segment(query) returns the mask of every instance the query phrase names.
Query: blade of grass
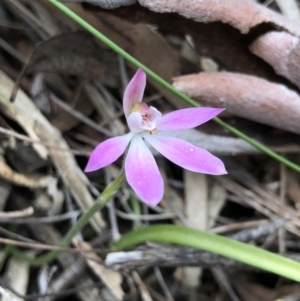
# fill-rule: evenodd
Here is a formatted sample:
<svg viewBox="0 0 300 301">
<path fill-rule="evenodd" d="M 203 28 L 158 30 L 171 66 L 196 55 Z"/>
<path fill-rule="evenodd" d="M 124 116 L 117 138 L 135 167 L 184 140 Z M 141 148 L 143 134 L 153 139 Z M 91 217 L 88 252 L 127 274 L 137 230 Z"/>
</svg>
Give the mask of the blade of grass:
<svg viewBox="0 0 300 301">
<path fill-rule="evenodd" d="M 192 106 L 200 106 L 197 102 L 193 100 L 186 95 L 179 91 L 146 66 L 137 60 L 100 32 L 76 14 L 66 6 L 56 0 L 47 0 L 50 2 L 60 10 L 86 30 L 108 46 L 117 53 L 136 67 L 141 68 L 145 71 L 147 75 L 156 81 L 175 95 L 179 97 L 188 104 Z M 217 117 L 212 119 L 218 124 L 233 134 L 249 143 L 251 145 L 281 163 L 298 172 L 300 172 L 300 166 L 293 162 L 287 159 L 273 151 L 269 148 L 240 131 L 234 127 L 229 125 Z"/>
<path fill-rule="evenodd" d="M 237 260 L 246 264 L 259 268 L 296 281 L 300 281 L 300 263 L 267 251 L 254 246 L 243 243 L 224 237 L 218 235 L 180 226 L 172 225 L 155 225 L 145 228 L 141 228 L 124 235 L 120 240 L 114 243 L 113 247 L 116 249 L 123 249 L 130 248 L 147 241 L 179 244 L 207 251 Z"/>
</svg>

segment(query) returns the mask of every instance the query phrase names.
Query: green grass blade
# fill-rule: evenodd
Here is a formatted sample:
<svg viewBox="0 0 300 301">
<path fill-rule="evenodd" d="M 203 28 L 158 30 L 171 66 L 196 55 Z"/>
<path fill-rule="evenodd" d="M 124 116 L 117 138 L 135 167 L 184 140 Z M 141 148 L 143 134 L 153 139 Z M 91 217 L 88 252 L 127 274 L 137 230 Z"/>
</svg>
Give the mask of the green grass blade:
<svg viewBox="0 0 300 301">
<path fill-rule="evenodd" d="M 179 244 L 207 251 L 233 259 L 264 270 L 296 281 L 300 281 L 300 263 L 267 251 L 254 246 L 243 243 L 218 235 L 180 226 L 172 225 L 156 225 L 136 230 L 124 235 L 122 238 L 113 245 L 115 249 L 123 249 L 130 248 L 147 241 Z"/>
</svg>

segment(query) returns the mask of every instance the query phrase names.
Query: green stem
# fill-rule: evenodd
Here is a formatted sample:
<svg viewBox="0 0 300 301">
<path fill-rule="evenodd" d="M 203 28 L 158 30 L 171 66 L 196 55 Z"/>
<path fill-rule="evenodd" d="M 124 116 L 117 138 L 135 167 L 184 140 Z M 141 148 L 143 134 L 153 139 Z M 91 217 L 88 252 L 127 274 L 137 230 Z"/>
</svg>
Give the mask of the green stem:
<svg viewBox="0 0 300 301">
<path fill-rule="evenodd" d="M 3 267 L 7 258 L 12 254 L 12 250 L 13 246 L 11 245 L 5 245 L 3 252 L 2 261 L 1 259 L 0 266 L 0 272 L 2 272 Z M 11 226 L 10 224 L 9 230 L 12 232 L 16 232 L 17 226 L 16 224 L 12 224 Z"/>
<path fill-rule="evenodd" d="M 140 203 L 135 195 L 131 195 L 130 197 L 130 201 L 133 213 L 138 216 L 142 215 L 141 214 L 141 208 Z M 133 223 L 133 230 L 135 230 L 141 227 L 141 221 L 139 220 L 134 220 Z"/>
<path fill-rule="evenodd" d="M 171 225 L 154 225 L 131 232 L 125 235 L 113 245 L 115 249 L 124 249 L 132 247 L 147 241 L 171 243 L 183 245 L 207 251 L 224 256 L 279 275 L 296 281 L 300 281 L 300 263 L 267 251 L 254 246 L 243 243 L 224 237 L 213 234 L 192 229 L 181 226 Z"/>
<path fill-rule="evenodd" d="M 157 82 L 164 87 L 180 98 L 188 104 L 196 107 L 200 105 L 197 102 L 193 100 L 186 95 L 176 89 L 170 84 L 163 79 L 154 72 L 121 48 L 104 35 L 84 20 L 63 4 L 55 0 L 47 0 L 50 2 L 60 10 L 93 35 L 108 46 L 125 59 L 135 66 L 144 70 L 146 74 Z M 269 148 L 233 127 L 218 118 L 214 118 L 215 122 L 229 131 L 238 137 L 244 140 L 262 152 L 266 154 L 279 162 L 300 173 L 300 166 L 287 159 L 273 151 Z"/>
<path fill-rule="evenodd" d="M 107 186 L 93 206 L 83 215 L 60 243 L 59 246 L 63 247 L 67 247 L 71 242 L 72 238 L 84 227 L 91 217 L 105 205 L 111 199 L 114 194 L 116 194 L 124 182 L 125 180 L 125 173 L 122 168 L 120 175 L 112 182 Z M 45 264 L 51 261 L 58 255 L 59 251 L 53 251 L 49 252 L 42 256 L 37 258 L 33 258 L 26 255 L 14 247 L 11 251 L 11 253 L 20 259 L 27 261 L 32 265 L 40 266 Z"/>
</svg>

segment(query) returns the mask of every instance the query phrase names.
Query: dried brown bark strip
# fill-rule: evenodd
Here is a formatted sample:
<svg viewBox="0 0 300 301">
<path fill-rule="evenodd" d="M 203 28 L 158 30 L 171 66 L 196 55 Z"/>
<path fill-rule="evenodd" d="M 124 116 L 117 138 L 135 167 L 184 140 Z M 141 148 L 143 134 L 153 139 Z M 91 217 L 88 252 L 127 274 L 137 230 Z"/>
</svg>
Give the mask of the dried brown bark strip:
<svg viewBox="0 0 300 301">
<path fill-rule="evenodd" d="M 224 72 L 225 73 L 201 73 L 193 75 L 178 77 L 174 79 L 174 87 L 189 96 L 195 98 L 201 103 L 206 105 L 220 107 L 225 107 L 227 111 L 236 115 L 242 117 L 279 128 L 296 133 L 300 134 L 300 124 L 299 120 L 300 112 L 300 98 L 298 94 L 282 85 L 269 82 L 263 79 L 251 76 Z"/>
<path fill-rule="evenodd" d="M 162 266 L 169 267 L 190 266 L 213 267 L 218 266 L 227 268 L 242 269 L 254 269 L 254 268 L 224 257 L 214 254 L 190 248 L 173 246 L 159 245 L 152 244 L 146 248 L 142 247 L 136 249 L 132 251 L 124 252 L 113 252 L 108 254 L 104 263 L 108 266 L 111 266 L 119 270 L 134 269 L 143 267 Z"/>
<path fill-rule="evenodd" d="M 300 76 L 299 72 L 300 58 L 300 42 L 299 38 L 285 32 L 272 31 L 267 33 L 263 35 L 258 38 L 251 44 L 250 49 L 254 54 L 260 57 L 272 66 L 277 73 L 287 78 L 294 83 L 300 88 Z"/>
<path fill-rule="evenodd" d="M 153 11 L 161 13 L 177 13 L 189 19 L 199 22 L 205 23 L 218 22 L 218 21 L 229 24 L 240 31 L 245 34 L 249 32 L 252 28 L 264 23 L 269 23 L 278 29 L 282 29 L 291 33 L 297 36 L 300 36 L 300 29 L 298 23 L 294 22 L 283 16 L 269 9 L 250 0 L 200 0 L 196 1 L 190 0 L 139 0 L 139 3 Z"/>
</svg>

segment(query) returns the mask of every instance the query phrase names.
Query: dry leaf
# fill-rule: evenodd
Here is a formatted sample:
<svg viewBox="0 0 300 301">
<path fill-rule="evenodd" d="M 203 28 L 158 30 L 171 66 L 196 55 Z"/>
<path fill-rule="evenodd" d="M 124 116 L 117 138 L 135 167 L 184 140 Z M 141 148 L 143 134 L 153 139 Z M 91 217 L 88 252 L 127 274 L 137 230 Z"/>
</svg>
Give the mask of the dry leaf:
<svg viewBox="0 0 300 301">
<path fill-rule="evenodd" d="M 179 54 L 160 36 L 158 32 L 154 31 L 148 26 L 144 24 L 137 24 L 135 25 L 119 18 L 109 15 L 103 14 L 101 20 L 117 33 L 127 40 L 130 43 L 128 48 L 127 48 L 131 55 L 139 60 L 166 80 L 170 81 L 173 76 L 178 73 L 180 66 L 179 62 L 180 58 Z M 178 101 L 176 97 L 166 89 L 149 77 L 148 79 L 157 91 L 173 103 L 180 103 L 182 107 L 182 101 Z"/>
<path fill-rule="evenodd" d="M 92 252 L 92 248 L 91 245 L 76 238 L 74 238 L 73 243 L 80 249 L 87 251 L 89 251 L 86 256 L 86 260 L 88 265 L 91 269 L 103 282 L 117 300 L 123 300 L 124 292 L 121 286 L 122 282 L 122 275 L 118 272 L 111 269 L 105 266 L 102 262 L 100 258 L 96 253 Z"/>
<path fill-rule="evenodd" d="M 220 155 L 227 155 L 250 154 L 256 154 L 260 152 L 255 148 L 243 140 L 238 138 L 229 137 L 217 135 L 210 135 L 195 129 L 188 129 L 190 130 L 178 131 L 167 131 L 165 132 L 168 136 L 184 140 L 194 145 L 205 149 L 215 154 Z M 156 155 L 160 154 L 153 148 L 150 150 Z"/>
<path fill-rule="evenodd" d="M 202 73 L 174 78 L 174 85 L 175 88 L 191 97 L 196 98 L 200 103 L 214 107 L 224 107 L 229 112 L 241 117 L 300 134 L 300 124 L 299 120 L 300 112 L 300 96 L 283 85 L 272 83 L 260 78 L 246 75 L 229 73 L 223 73 Z"/>
<path fill-rule="evenodd" d="M 178 0 L 171 1 L 167 0 L 139 0 L 140 4 L 156 12 L 163 13 L 177 13 L 189 19 L 199 22 L 205 23 L 220 22 L 228 24 L 237 29 L 244 34 L 248 33 L 253 28 L 264 23 L 269 24 L 278 29 L 283 29 L 297 36 L 300 36 L 300 31 L 298 23 L 291 20 L 251 0 L 201 0 L 197 1 L 189 0 L 184 1 Z"/>
<path fill-rule="evenodd" d="M 121 6 L 126 6 L 134 4 L 137 1 L 135 0 L 62 0 L 62 2 L 74 3 L 83 2 L 94 4 L 106 9 L 113 9 L 117 8 Z"/>
<path fill-rule="evenodd" d="M 39 45 L 35 50 L 30 58 L 26 71 L 27 73 L 40 72 L 56 72 L 71 75 L 75 75 L 90 79 L 102 80 L 105 83 L 111 85 L 115 85 L 118 77 L 118 62 L 116 54 L 111 50 L 100 48 L 94 40 L 88 33 L 80 31 L 62 34 L 49 39 Z"/>
<path fill-rule="evenodd" d="M 277 74 L 282 75 L 300 87 L 300 76 L 299 72 L 300 60 L 300 42 L 299 38 L 292 35 L 286 32 L 271 31 L 261 36 L 254 41 L 250 46 L 250 50 L 255 54 L 263 59 L 272 66 Z"/>
</svg>

